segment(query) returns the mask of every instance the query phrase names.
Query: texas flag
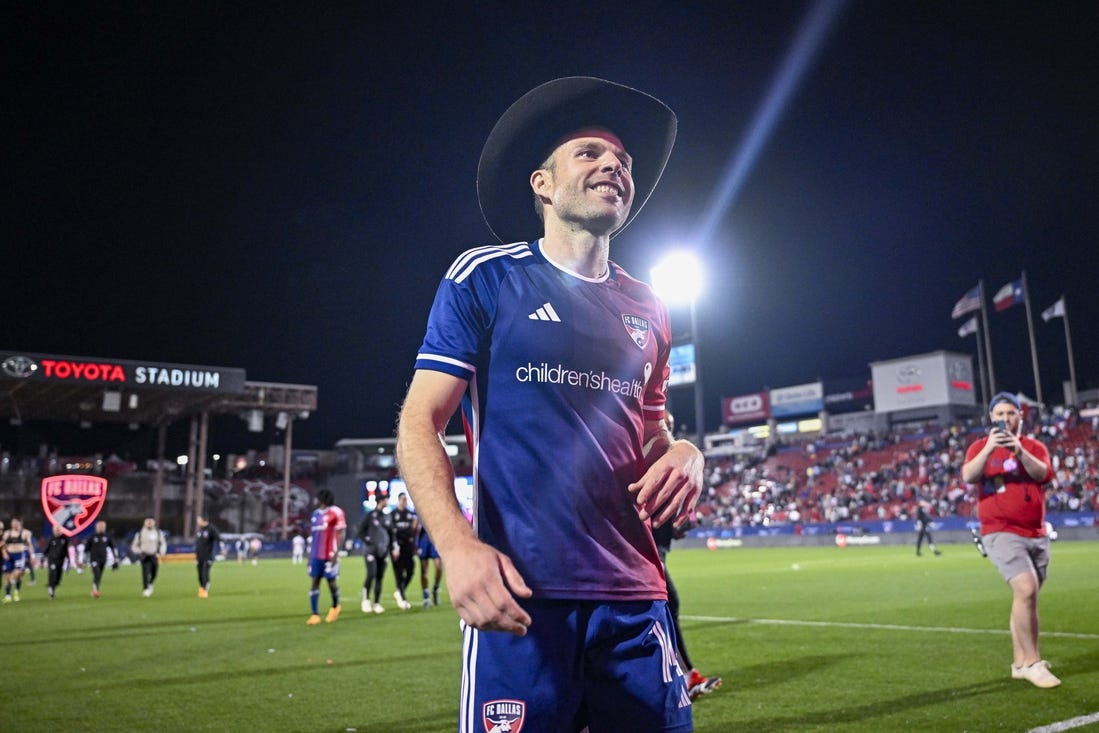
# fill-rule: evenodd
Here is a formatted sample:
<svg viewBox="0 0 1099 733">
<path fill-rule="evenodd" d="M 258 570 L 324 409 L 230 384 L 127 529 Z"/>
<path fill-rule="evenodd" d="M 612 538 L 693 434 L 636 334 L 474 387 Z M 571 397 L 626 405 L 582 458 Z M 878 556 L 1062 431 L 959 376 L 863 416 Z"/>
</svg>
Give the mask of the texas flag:
<svg viewBox="0 0 1099 733">
<path fill-rule="evenodd" d="M 1017 304 L 1024 302 L 1024 295 L 1022 278 L 1008 283 L 998 290 L 993 297 L 993 302 L 995 310 L 999 312 L 1003 311 Z"/>
</svg>

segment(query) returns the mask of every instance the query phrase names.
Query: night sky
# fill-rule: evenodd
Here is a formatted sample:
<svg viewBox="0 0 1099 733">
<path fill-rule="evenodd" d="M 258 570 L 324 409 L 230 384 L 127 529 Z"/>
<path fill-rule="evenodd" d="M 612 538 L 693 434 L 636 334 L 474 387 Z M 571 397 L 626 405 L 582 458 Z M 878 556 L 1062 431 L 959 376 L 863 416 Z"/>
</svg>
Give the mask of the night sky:
<svg viewBox="0 0 1099 733">
<path fill-rule="evenodd" d="M 770 1 L 729 3 L 428 3 L 388 10 L 385 3 L 290 5 L 255 3 L 20 4 L 5 11 L 3 42 L 8 92 L 2 106 L 8 186 L 3 215 L 4 348 L 33 352 L 242 367 L 250 380 L 318 385 L 320 410 L 294 429 L 298 447 L 327 448 L 340 438 L 390 435 L 438 280 L 460 250 L 493 242 L 476 205 L 475 174 L 480 147 L 499 114 L 526 90 L 558 76 L 591 74 L 640 88 L 665 101 L 679 116 L 678 142 L 661 184 L 637 220 L 612 245 L 612 258 L 641 279 L 672 246 L 693 246 L 707 261 L 708 288 L 699 306 L 708 429 L 717 428 L 722 397 L 830 378 L 869 377 L 868 363 L 942 349 L 974 353 L 974 338 L 960 339 L 949 311 L 982 278 L 988 295 L 1027 271 L 1045 398 L 1057 401 L 1068 372 L 1063 323 L 1038 314 L 1065 294 L 1080 389 L 1099 386 L 1099 298 L 1096 294 L 1099 160 L 1095 109 L 1099 109 L 1099 10 L 1094 3 L 858 2 L 831 5 L 835 15 L 771 125 L 758 122 L 813 5 Z M 1035 395 L 1024 307 L 989 314 L 998 385 Z M 755 128 L 760 147 L 723 206 L 716 193 Z M 690 388 L 676 388 L 670 397 L 681 424 L 694 425 Z M 676 333 L 689 330 L 688 313 L 675 309 Z"/>
</svg>

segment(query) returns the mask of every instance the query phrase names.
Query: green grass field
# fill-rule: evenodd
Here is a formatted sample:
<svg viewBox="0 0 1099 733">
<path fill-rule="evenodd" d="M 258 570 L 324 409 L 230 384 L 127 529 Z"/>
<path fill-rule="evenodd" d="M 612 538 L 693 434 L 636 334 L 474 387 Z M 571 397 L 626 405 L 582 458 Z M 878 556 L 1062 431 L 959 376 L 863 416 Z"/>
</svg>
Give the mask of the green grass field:
<svg viewBox="0 0 1099 733">
<path fill-rule="evenodd" d="M 991 565 L 967 545 L 946 545 L 942 557 L 915 557 L 911 546 L 726 550 L 674 550 L 668 560 L 683 601 L 682 620 L 691 656 L 704 673 L 725 677 L 725 686 L 695 704 L 696 730 L 705 733 L 736 731 L 1027 731 L 1099 711 L 1099 542 L 1056 543 L 1050 579 L 1042 595 L 1043 653 L 1065 684 L 1051 691 L 1009 679 L 1008 590 Z M 163 564 L 154 597 L 142 598 L 137 566 L 106 574 L 101 599 L 89 598 L 90 574 L 67 574 L 54 601 L 48 600 L 42 571 L 35 586 L 24 585 L 22 601 L 0 607 L 0 731 L 163 731 L 430 733 L 456 730 L 460 645 L 457 616 L 449 606 L 400 612 L 387 594 L 385 615 L 361 614 L 358 600 L 365 569 L 356 556 L 343 564 L 344 611 L 338 622 L 309 628 L 306 572 L 286 559 L 264 558 L 255 566 L 228 561 L 215 565 L 210 599 L 197 599 L 194 564 Z M 1074 731 L 1099 731 L 1095 724 Z"/>
</svg>

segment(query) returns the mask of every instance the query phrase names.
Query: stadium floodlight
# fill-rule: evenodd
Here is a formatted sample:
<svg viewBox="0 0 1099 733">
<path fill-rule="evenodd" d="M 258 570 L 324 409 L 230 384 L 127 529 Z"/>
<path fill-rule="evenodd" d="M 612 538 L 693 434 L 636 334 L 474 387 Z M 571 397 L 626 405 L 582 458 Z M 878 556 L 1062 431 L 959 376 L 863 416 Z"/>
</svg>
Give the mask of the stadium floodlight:
<svg viewBox="0 0 1099 733">
<path fill-rule="evenodd" d="M 688 304 L 690 311 L 690 327 L 691 339 L 694 346 L 695 369 L 694 392 L 696 435 L 696 444 L 700 450 L 705 450 L 704 439 L 705 431 L 703 385 L 701 364 L 700 331 L 698 326 L 697 303 L 704 290 L 704 277 L 702 268 L 698 259 L 693 253 L 686 251 L 677 251 L 669 254 L 656 266 L 651 269 L 651 279 L 654 290 L 668 304 Z"/>
<path fill-rule="evenodd" d="M 704 278 L 701 266 L 696 256 L 689 251 L 677 251 L 668 255 L 651 270 L 652 285 L 657 294 L 670 305 L 679 305 L 692 304 L 701 296 L 704 285 Z"/>
</svg>

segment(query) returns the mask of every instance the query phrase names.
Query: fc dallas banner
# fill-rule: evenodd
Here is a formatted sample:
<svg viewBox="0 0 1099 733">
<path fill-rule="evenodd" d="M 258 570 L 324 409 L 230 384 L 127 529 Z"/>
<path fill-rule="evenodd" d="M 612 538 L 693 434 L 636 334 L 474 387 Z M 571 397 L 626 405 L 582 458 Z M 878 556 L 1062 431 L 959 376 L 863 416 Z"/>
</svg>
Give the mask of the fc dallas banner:
<svg viewBox="0 0 1099 733">
<path fill-rule="evenodd" d="M 107 480 L 101 477 L 87 475 L 68 474 L 43 478 L 41 485 L 41 499 L 47 521 L 60 529 L 61 534 L 72 537 L 79 534 L 92 525 L 102 509 L 107 495 Z"/>
</svg>

